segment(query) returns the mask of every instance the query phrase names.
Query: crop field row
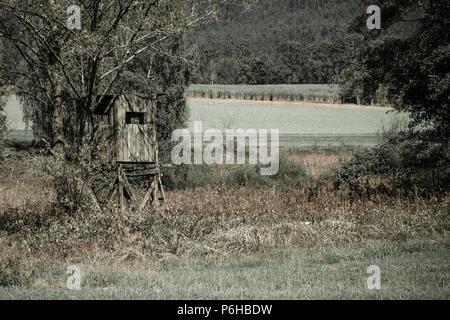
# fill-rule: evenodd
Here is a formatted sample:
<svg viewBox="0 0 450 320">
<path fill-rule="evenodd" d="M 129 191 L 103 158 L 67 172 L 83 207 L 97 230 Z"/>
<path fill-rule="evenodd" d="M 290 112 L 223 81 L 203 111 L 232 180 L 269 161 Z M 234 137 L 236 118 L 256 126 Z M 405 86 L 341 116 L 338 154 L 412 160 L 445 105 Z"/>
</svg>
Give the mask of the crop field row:
<svg viewBox="0 0 450 320">
<path fill-rule="evenodd" d="M 190 86 L 185 93 L 189 97 L 199 98 L 253 100 L 266 101 L 298 101 L 313 102 L 340 103 L 339 92 L 339 85 L 320 84 L 276 85 L 214 85 L 196 84 Z"/>
</svg>

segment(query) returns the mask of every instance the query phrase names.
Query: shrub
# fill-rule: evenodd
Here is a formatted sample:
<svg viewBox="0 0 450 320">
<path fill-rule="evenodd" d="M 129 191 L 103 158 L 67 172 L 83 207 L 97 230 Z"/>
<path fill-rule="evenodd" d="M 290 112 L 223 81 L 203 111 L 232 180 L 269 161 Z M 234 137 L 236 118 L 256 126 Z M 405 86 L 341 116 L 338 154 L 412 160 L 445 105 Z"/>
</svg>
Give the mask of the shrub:
<svg viewBox="0 0 450 320">
<path fill-rule="evenodd" d="M 283 185 L 289 187 L 298 186 L 304 183 L 311 182 L 312 178 L 305 166 L 295 161 L 282 156 L 280 159 L 280 165 L 278 173 L 271 178 L 278 181 Z"/>
<path fill-rule="evenodd" d="M 280 165 L 278 173 L 272 176 L 265 176 L 261 175 L 261 169 L 260 165 L 214 165 L 189 165 L 173 166 L 169 168 L 163 168 L 163 184 L 166 189 L 178 189 L 195 188 L 207 186 L 215 186 L 220 185 L 230 187 L 236 187 L 248 186 L 258 188 L 264 186 L 270 186 L 274 184 L 278 184 L 289 187 L 302 185 L 301 184 L 311 182 L 311 176 L 305 167 L 301 164 L 283 157 L 280 160 Z"/>
<path fill-rule="evenodd" d="M 185 189 L 188 185 L 188 181 L 187 179 L 190 168 L 188 165 L 184 165 L 176 166 L 172 165 L 171 156 L 171 152 L 173 148 L 176 144 L 176 142 L 166 141 L 161 141 L 158 143 L 159 151 L 159 158 L 161 165 L 162 181 L 164 188 L 169 190 L 180 189 Z"/>
<path fill-rule="evenodd" d="M 447 190 L 450 185 L 450 151 L 447 139 L 437 139 L 433 136 L 433 131 L 421 131 L 403 130 L 400 123 L 383 131 L 381 138 L 381 143 L 371 149 L 364 149 L 355 153 L 352 159 L 346 162 L 335 171 L 334 178 L 334 185 L 339 188 L 347 188 L 358 195 L 369 196 L 379 193 L 398 193 L 405 194 L 418 193 L 425 194 Z"/>
<path fill-rule="evenodd" d="M 95 212 L 90 208 L 86 207 L 73 213 L 65 212 L 54 206 L 45 206 L 47 207 L 6 209 L 0 216 L 0 232 L 4 232 L 18 240 L 19 246 L 27 251 L 51 253 L 58 256 L 65 257 L 75 254 L 82 254 L 93 247 L 103 250 L 111 250 L 138 227 L 142 216 L 133 210 L 122 216 L 117 209 L 105 210 L 101 213 Z"/>
<path fill-rule="evenodd" d="M 9 258 L 4 261 L 0 261 L 0 287 L 5 287 L 16 286 L 14 287 L 23 286 L 28 286 L 30 283 L 30 277 L 22 271 L 19 260 L 17 259 Z"/>
<path fill-rule="evenodd" d="M 260 171 L 260 167 L 255 165 L 237 165 L 231 169 L 228 173 L 226 177 L 225 184 L 230 187 L 235 186 L 246 186 L 259 187 L 271 184 L 270 180 L 266 177 L 261 175 Z"/>
</svg>

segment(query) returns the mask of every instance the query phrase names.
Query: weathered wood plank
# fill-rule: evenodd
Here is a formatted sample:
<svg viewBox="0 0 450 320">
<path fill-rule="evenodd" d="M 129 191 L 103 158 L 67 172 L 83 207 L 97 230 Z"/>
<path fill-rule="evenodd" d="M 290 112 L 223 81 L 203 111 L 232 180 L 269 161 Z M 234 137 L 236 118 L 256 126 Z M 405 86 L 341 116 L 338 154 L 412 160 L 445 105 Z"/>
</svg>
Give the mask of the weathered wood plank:
<svg viewBox="0 0 450 320">
<path fill-rule="evenodd" d="M 139 208 L 139 210 L 143 210 L 148 202 L 152 194 L 154 187 L 154 183 L 153 181 L 147 192 Z"/>
<path fill-rule="evenodd" d="M 155 176 L 154 180 L 154 184 L 155 186 L 153 192 L 153 200 L 154 206 L 158 206 L 159 204 L 158 194 L 159 184 L 158 176 Z"/>
<path fill-rule="evenodd" d="M 157 169 L 151 169 L 147 170 L 137 171 L 132 172 L 128 172 L 127 175 L 131 177 L 135 177 L 148 176 L 155 175 L 159 174 L 159 170 Z"/>
<path fill-rule="evenodd" d="M 165 203 L 166 199 L 165 194 L 161 178 L 161 175 L 158 175 L 158 179 L 160 184 L 160 187 L 163 199 L 162 197 L 162 199 Z"/>
<path fill-rule="evenodd" d="M 136 201 L 135 192 L 133 188 L 131 186 L 129 182 L 125 173 L 121 169 L 122 178 L 126 188 L 127 188 L 127 192 L 128 192 L 130 196 L 132 201 Z"/>
</svg>

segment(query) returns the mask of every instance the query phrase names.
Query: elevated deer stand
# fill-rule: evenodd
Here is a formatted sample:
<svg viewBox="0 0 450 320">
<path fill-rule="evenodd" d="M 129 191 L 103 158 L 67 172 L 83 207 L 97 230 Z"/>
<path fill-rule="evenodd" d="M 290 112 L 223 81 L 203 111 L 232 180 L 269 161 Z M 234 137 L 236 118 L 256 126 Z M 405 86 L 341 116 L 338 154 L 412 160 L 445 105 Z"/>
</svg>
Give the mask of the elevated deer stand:
<svg viewBox="0 0 450 320">
<path fill-rule="evenodd" d="M 154 99 L 144 98 L 133 95 L 121 95 L 119 96 L 108 96 L 102 101 L 94 112 L 95 120 L 95 142 L 101 146 L 100 154 L 117 167 L 117 177 L 111 186 L 106 207 L 117 200 L 123 212 L 128 201 L 130 207 L 137 207 L 140 211 L 150 202 L 156 205 L 161 200 L 166 201 L 162 183 L 158 155 L 158 145 L 156 135 L 156 104 Z M 143 177 L 150 182 L 150 186 L 141 202 L 138 203 L 137 195 L 129 181 L 129 177 Z"/>
<path fill-rule="evenodd" d="M 145 169 L 125 164 L 119 164 L 117 170 L 117 176 L 112 186 L 106 207 L 108 207 L 118 197 L 119 204 L 122 212 L 124 211 L 127 201 L 131 205 L 140 203 L 139 202 L 136 196 L 136 192 L 129 182 L 128 177 L 146 177 L 151 183 L 144 197 L 137 208 L 143 210 L 149 201 L 155 205 L 157 205 L 160 200 L 165 201 L 166 199 L 161 180 L 161 176 L 156 169 Z"/>
</svg>

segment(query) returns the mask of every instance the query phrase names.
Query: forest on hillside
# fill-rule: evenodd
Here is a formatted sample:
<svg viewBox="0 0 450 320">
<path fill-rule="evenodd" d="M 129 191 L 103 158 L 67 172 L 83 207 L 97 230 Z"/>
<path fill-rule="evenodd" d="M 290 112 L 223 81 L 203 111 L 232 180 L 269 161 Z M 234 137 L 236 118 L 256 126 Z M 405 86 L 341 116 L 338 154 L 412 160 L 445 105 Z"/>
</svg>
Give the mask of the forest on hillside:
<svg viewBox="0 0 450 320">
<path fill-rule="evenodd" d="M 229 9 L 218 22 L 201 26 L 187 36 L 186 49 L 194 59 L 195 65 L 192 79 L 194 83 L 217 84 L 282 84 L 335 83 L 335 77 L 350 63 L 358 48 L 358 40 L 344 32 L 345 25 L 355 16 L 355 12 L 365 12 L 366 9 L 359 0 L 261 0 L 259 4 L 247 11 L 234 7 Z"/>
</svg>

